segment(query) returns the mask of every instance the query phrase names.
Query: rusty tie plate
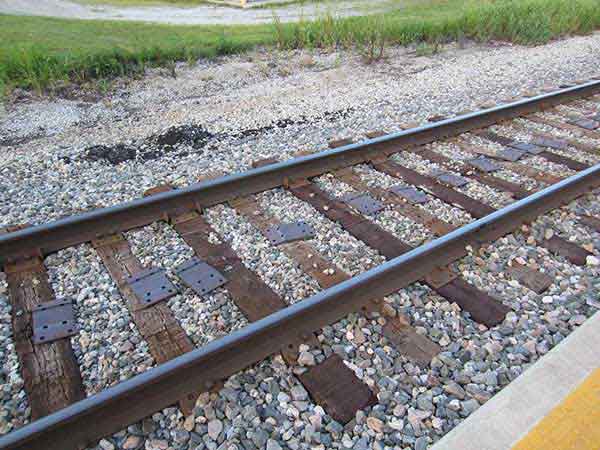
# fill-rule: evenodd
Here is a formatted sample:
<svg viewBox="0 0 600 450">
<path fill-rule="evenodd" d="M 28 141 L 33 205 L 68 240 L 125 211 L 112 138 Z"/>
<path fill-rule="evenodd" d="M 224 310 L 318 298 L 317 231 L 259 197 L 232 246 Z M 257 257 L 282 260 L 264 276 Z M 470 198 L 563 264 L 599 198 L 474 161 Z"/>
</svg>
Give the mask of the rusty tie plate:
<svg viewBox="0 0 600 450">
<path fill-rule="evenodd" d="M 513 148 L 522 151 L 526 152 L 533 155 L 536 155 L 543 152 L 545 150 L 539 146 L 532 143 L 528 143 L 516 141 L 514 141 L 509 144 L 508 145 Z"/>
<path fill-rule="evenodd" d="M 429 200 L 425 193 L 413 187 L 407 187 L 399 185 L 398 186 L 394 186 L 389 190 L 402 197 L 412 204 L 420 204 L 427 203 Z"/>
<path fill-rule="evenodd" d="M 201 296 L 208 294 L 217 288 L 227 283 L 227 279 L 217 270 L 205 262 L 194 256 L 188 261 L 177 267 L 175 271 L 185 284 Z"/>
<path fill-rule="evenodd" d="M 567 150 L 569 146 L 567 142 L 557 139 L 548 138 L 542 137 L 538 137 L 533 140 L 532 143 L 538 146 L 550 148 L 558 150 Z"/>
<path fill-rule="evenodd" d="M 367 194 L 361 194 L 359 195 L 351 195 L 343 198 L 344 202 L 351 206 L 355 209 L 362 214 L 367 215 L 372 215 L 384 209 L 384 205 L 378 200 Z"/>
<path fill-rule="evenodd" d="M 125 280 L 135 295 L 138 301 L 134 308 L 136 310 L 147 308 L 157 303 L 167 299 L 173 296 L 177 293 L 177 289 L 166 276 L 166 272 L 162 269 L 156 268 L 151 268 L 140 271 L 129 277 Z"/>
<path fill-rule="evenodd" d="M 488 158 L 484 157 L 480 157 L 467 161 L 470 165 L 483 172 L 487 173 L 497 171 L 502 168 L 492 160 Z"/>
<path fill-rule="evenodd" d="M 495 156 L 498 159 L 513 162 L 515 162 L 522 158 L 526 153 L 525 151 L 514 148 L 509 147 L 505 147 L 497 152 Z"/>
<path fill-rule="evenodd" d="M 461 187 L 467 184 L 470 181 L 463 177 L 447 172 L 442 171 L 438 171 L 432 175 L 440 182 L 453 187 Z"/>
<path fill-rule="evenodd" d="M 51 342 L 65 337 L 75 335 L 78 331 L 78 327 L 75 319 L 72 302 L 67 300 L 57 300 L 49 302 L 45 302 L 35 306 L 32 310 L 33 332 L 33 339 L 35 344 L 39 344 Z"/>
<path fill-rule="evenodd" d="M 310 225 L 303 221 L 296 221 L 298 222 L 281 223 L 265 229 L 263 234 L 270 241 L 272 245 L 278 245 L 295 241 L 313 238 L 315 235 L 314 231 Z"/>
</svg>

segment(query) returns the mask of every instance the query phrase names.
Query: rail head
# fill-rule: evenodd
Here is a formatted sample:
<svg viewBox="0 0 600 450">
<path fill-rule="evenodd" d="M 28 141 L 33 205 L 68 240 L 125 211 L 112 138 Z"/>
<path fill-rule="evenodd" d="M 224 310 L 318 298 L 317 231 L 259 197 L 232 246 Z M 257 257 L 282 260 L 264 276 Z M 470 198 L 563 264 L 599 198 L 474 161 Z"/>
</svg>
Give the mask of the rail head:
<svg viewBox="0 0 600 450">
<path fill-rule="evenodd" d="M 399 151 L 404 146 L 425 144 L 540 110 L 574 99 L 600 93 L 600 80 L 593 80 L 583 84 L 448 119 L 414 128 L 313 154 L 191 185 L 184 188 L 50 222 L 0 236 L 0 267 L 9 262 L 40 254 L 45 255 L 107 235 L 144 226 L 162 219 L 166 213 L 179 210 L 183 207 L 196 208 L 208 207 L 242 196 L 278 187 L 295 178 L 306 178 L 320 175 L 328 171 L 366 162 L 377 156 Z"/>
</svg>

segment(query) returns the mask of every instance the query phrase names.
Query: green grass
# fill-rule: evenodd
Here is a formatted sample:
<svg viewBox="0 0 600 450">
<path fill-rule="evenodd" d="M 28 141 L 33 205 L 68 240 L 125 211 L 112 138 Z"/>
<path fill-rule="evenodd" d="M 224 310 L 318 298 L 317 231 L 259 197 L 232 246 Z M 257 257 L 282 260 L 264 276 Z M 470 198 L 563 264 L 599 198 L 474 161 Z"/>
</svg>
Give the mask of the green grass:
<svg viewBox="0 0 600 450">
<path fill-rule="evenodd" d="M 0 16 L 0 40 L 5 43 L 0 50 L 0 79 L 7 84 L 28 88 L 43 89 L 56 80 L 79 82 L 122 75 L 141 73 L 148 65 L 168 65 L 175 61 L 194 61 L 199 58 L 208 58 L 245 51 L 259 44 L 265 44 L 272 40 L 273 33 L 269 28 L 245 27 L 240 26 L 225 29 L 221 27 L 182 27 L 121 22 L 68 20 L 47 18 Z"/>
<path fill-rule="evenodd" d="M 358 48 L 370 60 L 380 58 L 385 46 L 392 44 L 429 43 L 437 44 L 467 37 L 481 41 L 504 40 L 524 44 L 539 44 L 563 35 L 589 32 L 600 27 L 600 0 L 595 0 L 406 0 L 393 3 L 401 6 L 383 16 L 340 19 L 327 15 L 316 21 L 291 24 L 274 23 L 269 25 L 218 27 L 214 26 L 174 26 L 121 22 L 86 21 L 0 15 L 0 84 L 43 90 L 60 80 L 78 83 L 96 79 L 107 79 L 116 76 L 141 73 L 149 65 L 172 66 L 173 62 L 243 52 L 259 45 L 283 48 Z"/>
</svg>

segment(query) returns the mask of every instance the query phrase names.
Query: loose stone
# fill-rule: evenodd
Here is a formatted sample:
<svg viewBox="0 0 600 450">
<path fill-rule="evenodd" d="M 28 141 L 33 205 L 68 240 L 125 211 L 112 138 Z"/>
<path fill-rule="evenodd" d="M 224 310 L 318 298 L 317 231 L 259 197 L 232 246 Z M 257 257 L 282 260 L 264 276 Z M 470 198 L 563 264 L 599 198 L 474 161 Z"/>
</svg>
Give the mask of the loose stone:
<svg viewBox="0 0 600 450">
<path fill-rule="evenodd" d="M 221 421 L 217 419 L 213 420 L 211 420 L 208 424 L 208 434 L 211 439 L 215 441 L 217 440 L 219 436 L 223 429 L 223 425 Z"/>
</svg>

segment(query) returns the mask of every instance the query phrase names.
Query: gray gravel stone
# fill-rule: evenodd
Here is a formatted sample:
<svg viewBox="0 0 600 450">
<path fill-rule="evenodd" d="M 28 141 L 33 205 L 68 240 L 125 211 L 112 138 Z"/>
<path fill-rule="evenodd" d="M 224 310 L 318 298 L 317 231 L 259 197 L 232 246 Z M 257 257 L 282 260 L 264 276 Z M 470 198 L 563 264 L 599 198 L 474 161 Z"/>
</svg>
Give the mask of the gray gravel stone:
<svg viewBox="0 0 600 450">
<path fill-rule="evenodd" d="M 270 438 L 267 442 L 266 446 L 266 450 L 282 450 L 282 448 L 280 444 L 275 440 L 271 439 Z"/>
</svg>

